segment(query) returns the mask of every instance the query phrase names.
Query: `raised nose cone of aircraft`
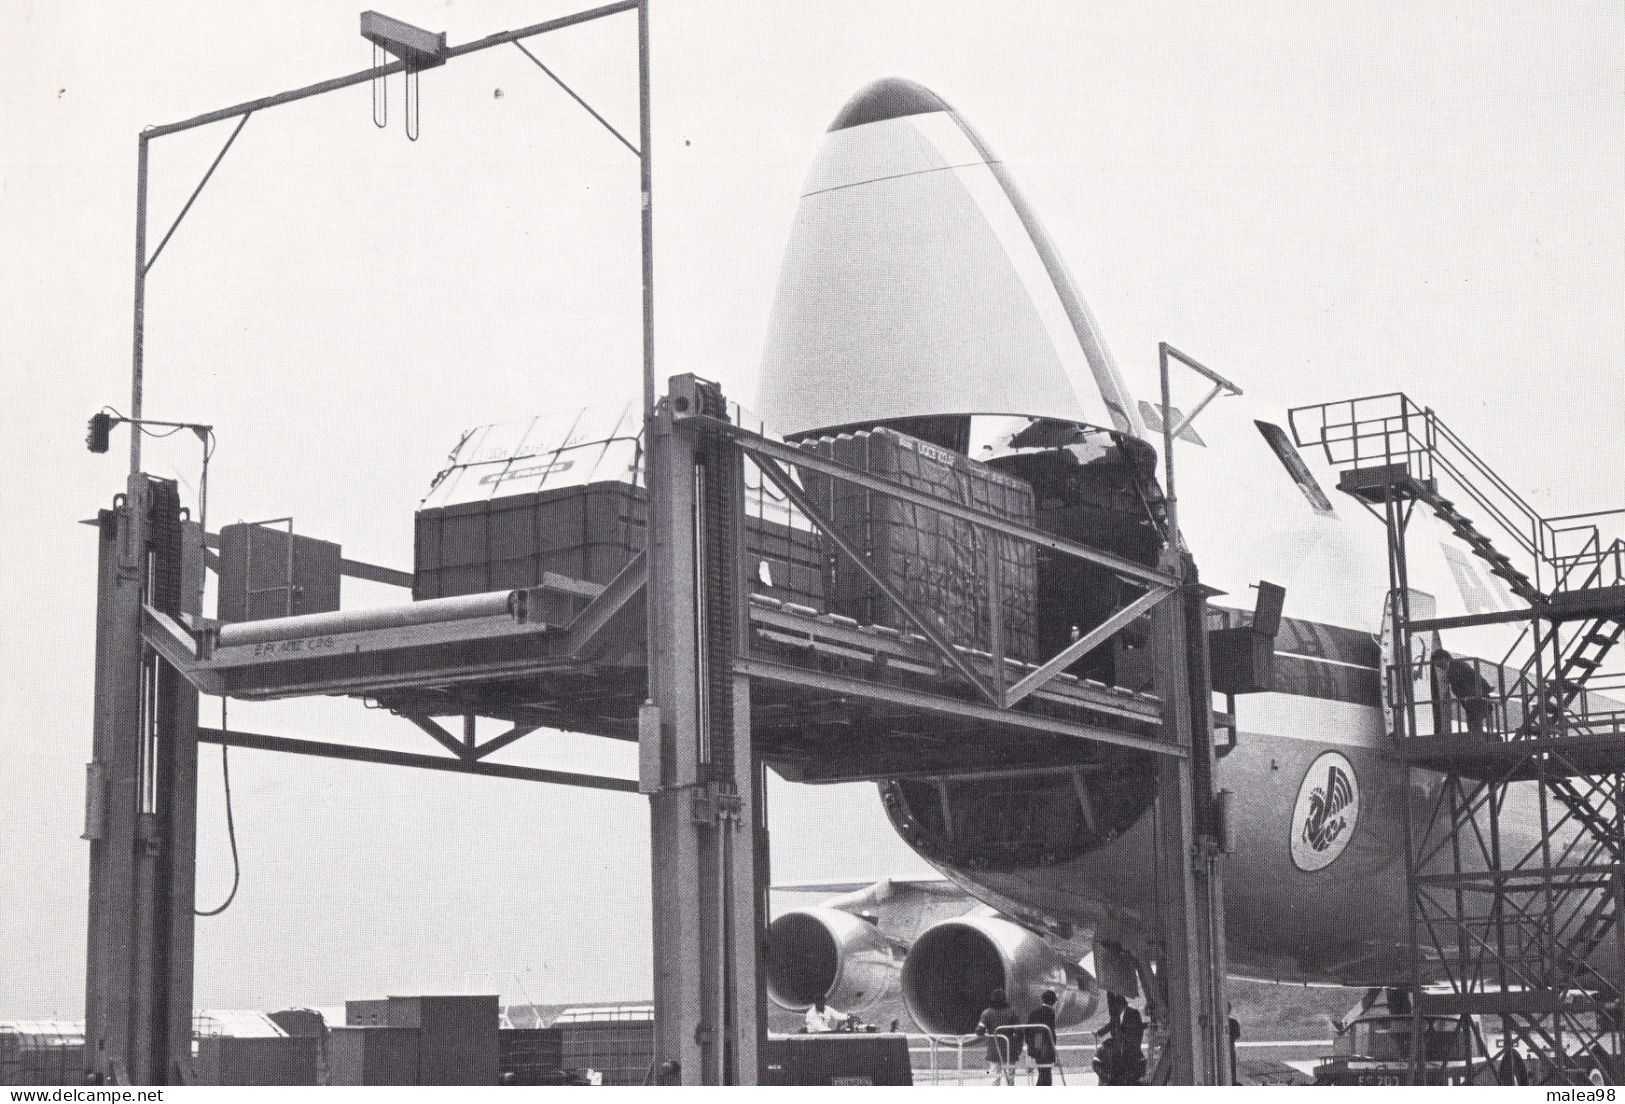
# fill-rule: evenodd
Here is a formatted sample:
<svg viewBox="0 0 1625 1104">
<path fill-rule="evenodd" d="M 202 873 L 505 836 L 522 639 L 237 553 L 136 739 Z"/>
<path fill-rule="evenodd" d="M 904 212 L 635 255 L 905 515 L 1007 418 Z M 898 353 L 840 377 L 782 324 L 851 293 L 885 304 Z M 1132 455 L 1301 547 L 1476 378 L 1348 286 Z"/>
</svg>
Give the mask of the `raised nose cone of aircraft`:
<svg viewBox="0 0 1625 1104">
<path fill-rule="evenodd" d="M 1046 234 L 998 160 L 957 112 L 930 90 L 909 81 L 889 77 L 866 86 L 837 114 L 809 174 L 789 239 L 767 338 L 755 410 L 770 429 L 787 434 L 925 415 L 1014 414 L 1054 417 L 1143 434 L 1143 425 L 1098 330 Z"/>
<path fill-rule="evenodd" d="M 933 92 L 914 82 L 899 78 L 883 78 L 867 85 L 849 100 L 828 129 L 832 132 L 900 117 L 938 112 L 952 112 L 952 108 Z"/>
</svg>

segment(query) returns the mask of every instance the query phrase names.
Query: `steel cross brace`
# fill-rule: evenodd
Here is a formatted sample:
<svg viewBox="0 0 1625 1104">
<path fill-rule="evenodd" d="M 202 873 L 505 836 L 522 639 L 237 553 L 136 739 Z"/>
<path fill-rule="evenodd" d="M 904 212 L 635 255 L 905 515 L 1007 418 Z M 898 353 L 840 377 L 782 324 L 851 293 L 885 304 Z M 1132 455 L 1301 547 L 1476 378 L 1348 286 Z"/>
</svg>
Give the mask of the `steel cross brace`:
<svg viewBox="0 0 1625 1104">
<path fill-rule="evenodd" d="M 674 414 L 673 423 L 712 431 L 737 441 L 742 452 L 756 463 L 772 458 L 793 467 L 813 470 L 880 494 L 1002 533 L 1032 545 L 1103 566 L 1125 579 L 1172 587 L 1179 581 L 1166 572 L 1037 529 L 893 483 L 882 478 L 783 443 L 718 418 L 694 414 Z"/>
<path fill-rule="evenodd" d="M 253 113 L 249 111 L 244 113 L 219 152 L 188 199 L 153 253 L 144 263 L 142 270 L 143 274 L 149 272 L 199 196 Z"/>
<path fill-rule="evenodd" d="M 641 157 L 641 151 L 578 94 L 534 54 L 517 39 L 512 44 L 548 76 L 580 106 L 636 156 Z"/>
<path fill-rule="evenodd" d="M 1172 593 L 1172 587 L 1157 584 L 1142 595 L 1007 689 L 1002 684 L 1002 671 L 994 671 L 999 684 L 988 684 L 941 634 L 884 578 L 863 557 L 773 458 L 745 450 L 761 470 L 821 532 L 825 534 L 967 680 L 991 703 L 1002 708 L 1010 707 L 1054 680 L 1082 656 L 1091 651 Z M 991 611 L 990 616 L 999 617 L 999 611 Z"/>
<path fill-rule="evenodd" d="M 1045 663 L 1010 687 L 1004 692 L 1004 705 L 1009 706 L 1015 704 L 1055 679 L 1082 656 L 1095 648 L 1169 596 L 1174 591 L 1166 587 L 1153 587 L 1077 640 L 1069 644 Z"/>
<path fill-rule="evenodd" d="M 400 714 L 407 720 L 455 755 L 462 761 L 475 762 L 535 731 L 540 725 L 516 724 L 508 731 L 492 738 L 480 745 L 472 741 L 472 714 L 465 717 L 465 739 L 459 740 L 430 717 L 419 714 Z"/>
<path fill-rule="evenodd" d="M 822 533 L 829 538 L 934 647 L 983 697 L 996 706 L 1004 705 L 1002 688 L 989 684 L 923 614 L 919 613 L 894 584 L 869 564 L 864 556 L 819 509 L 808 496 L 771 457 L 759 456 L 753 458 L 761 470 Z M 991 616 L 1002 617 L 1002 611 L 993 610 Z"/>
</svg>

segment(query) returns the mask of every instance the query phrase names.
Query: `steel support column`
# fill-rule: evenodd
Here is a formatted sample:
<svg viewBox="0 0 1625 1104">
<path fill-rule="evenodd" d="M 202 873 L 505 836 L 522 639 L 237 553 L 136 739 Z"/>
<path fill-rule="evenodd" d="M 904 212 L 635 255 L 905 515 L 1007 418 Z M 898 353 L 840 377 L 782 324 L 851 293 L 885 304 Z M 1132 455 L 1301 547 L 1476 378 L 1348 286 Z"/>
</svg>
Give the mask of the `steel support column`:
<svg viewBox="0 0 1625 1104">
<path fill-rule="evenodd" d="M 749 679 L 733 670 L 735 654 L 746 634 L 742 556 L 743 483 L 739 451 L 673 427 L 671 404 L 704 401 L 704 392 L 678 382 L 650 424 L 649 662 L 651 702 L 640 730 L 641 781 L 650 798 L 654 948 L 655 1066 L 659 1081 L 686 1084 L 756 1084 L 763 1025 L 759 952 L 765 924 L 763 871 L 766 839 L 759 804 L 760 771 L 751 742 Z"/>
<path fill-rule="evenodd" d="M 202 570 L 201 549 L 184 538 L 175 484 L 132 474 L 122 501 L 100 515 L 96 697 L 92 760 L 87 771 L 86 838 L 91 842 L 87 939 L 85 1067 L 88 1074 L 104 1082 L 171 1085 L 190 1079 L 196 820 L 197 694 L 180 674 L 143 645 L 141 633 L 143 600 L 171 615 L 196 611 L 196 573 Z"/>
<path fill-rule="evenodd" d="M 1157 838 L 1158 907 L 1161 923 L 1157 962 L 1163 1021 L 1168 1031 L 1167 1053 L 1159 1060 L 1159 1072 L 1166 1084 L 1221 1085 L 1229 1082 L 1227 1006 L 1224 995 L 1225 969 L 1221 874 L 1213 818 L 1213 751 L 1205 637 L 1200 619 L 1204 600 L 1189 560 L 1175 548 L 1165 553 L 1162 569 L 1184 576 L 1177 594 L 1157 606 L 1151 616 L 1157 691 L 1164 704 L 1164 728 L 1188 754 L 1158 758 Z"/>
</svg>

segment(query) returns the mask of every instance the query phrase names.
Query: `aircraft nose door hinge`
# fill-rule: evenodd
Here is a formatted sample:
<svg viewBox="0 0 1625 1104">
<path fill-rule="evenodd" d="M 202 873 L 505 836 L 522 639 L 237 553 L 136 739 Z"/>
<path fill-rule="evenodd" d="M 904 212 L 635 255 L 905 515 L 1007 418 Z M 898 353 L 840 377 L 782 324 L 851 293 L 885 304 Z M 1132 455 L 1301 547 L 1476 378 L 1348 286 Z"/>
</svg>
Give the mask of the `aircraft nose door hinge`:
<svg viewBox="0 0 1625 1104">
<path fill-rule="evenodd" d="M 692 792 L 692 818 L 694 823 L 708 825 L 740 822 L 743 806 L 741 796 L 729 784 L 713 782 L 696 787 Z"/>
</svg>

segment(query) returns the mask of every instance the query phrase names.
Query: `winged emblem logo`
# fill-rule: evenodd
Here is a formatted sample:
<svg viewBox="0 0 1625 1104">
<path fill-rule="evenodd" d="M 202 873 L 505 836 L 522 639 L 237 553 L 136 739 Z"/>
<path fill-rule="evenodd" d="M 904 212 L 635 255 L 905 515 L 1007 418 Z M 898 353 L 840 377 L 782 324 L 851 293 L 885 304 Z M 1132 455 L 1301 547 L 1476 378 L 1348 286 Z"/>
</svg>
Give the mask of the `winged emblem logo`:
<svg viewBox="0 0 1625 1104">
<path fill-rule="evenodd" d="M 1355 831 L 1359 808 L 1359 782 L 1353 765 L 1345 755 L 1336 751 L 1325 751 L 1311 763 L 1303 776 L 1294 808 L 1289 837 L 1291 857 L 1296 867 L 1307 872 L 1317 871 L 1331 864 L 1341 855 Z"/>
<path fill-rule="evenodd" d="M 1325 852 L 1348 827 L 1347 818 L 1343 814 L 1354 799 L 1353 786 L 1345 772 L 1334 764 L 1329 767 L 1324 785 L 1313 790 L 1310 799 L 1308 814 L 1302 828 L 1302 839 L 1316 852 Z"/>
</svg>

